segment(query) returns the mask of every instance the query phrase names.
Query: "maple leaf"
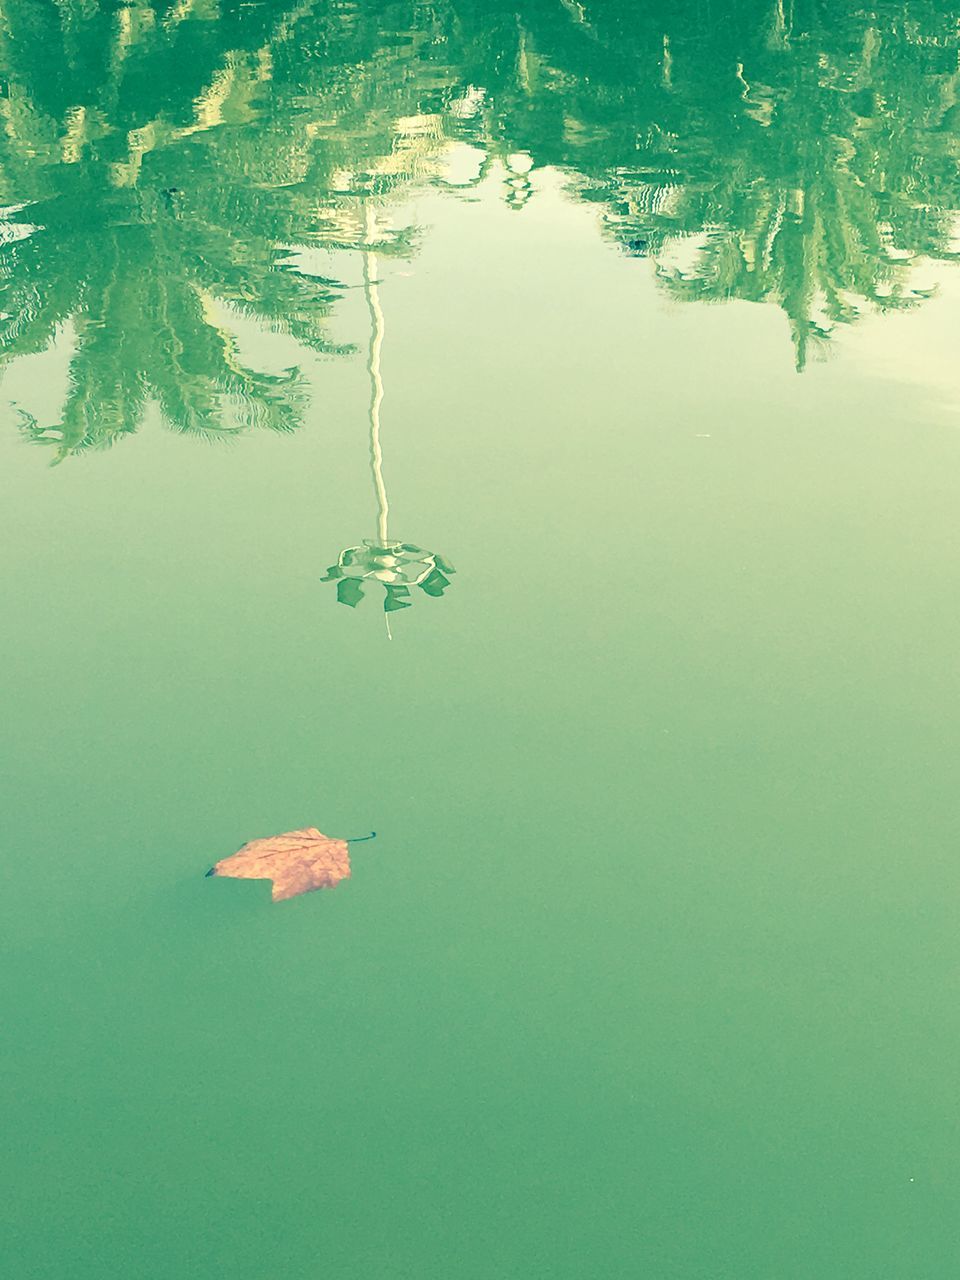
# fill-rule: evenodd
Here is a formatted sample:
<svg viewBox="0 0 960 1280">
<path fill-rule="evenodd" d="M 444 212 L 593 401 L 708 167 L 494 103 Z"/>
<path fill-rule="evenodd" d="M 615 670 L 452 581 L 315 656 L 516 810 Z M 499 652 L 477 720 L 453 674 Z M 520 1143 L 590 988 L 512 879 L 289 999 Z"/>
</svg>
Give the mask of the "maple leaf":
<svg viewBox="0 0 960 1280">
<path fill-rule="evenodd" d="M 307 828 L 249 842 L 236 853 L 217 862 L 206 874 L 212 876 L 258 879 L 268 879 L 273 882 L 272 900 L 276 902 L 321 888 L 332 888 L 351 874 L 347 840 L 328 837 L 315 828 Z"/>
</svg>

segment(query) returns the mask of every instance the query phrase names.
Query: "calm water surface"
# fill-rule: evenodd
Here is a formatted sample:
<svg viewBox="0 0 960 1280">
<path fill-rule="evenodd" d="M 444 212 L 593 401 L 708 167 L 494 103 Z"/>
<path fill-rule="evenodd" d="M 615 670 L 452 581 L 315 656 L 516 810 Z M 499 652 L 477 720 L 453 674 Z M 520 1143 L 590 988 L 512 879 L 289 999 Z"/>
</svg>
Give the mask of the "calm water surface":
<svg viewBox="0 0 960 1280">
<path fill-rule="evenodd" d="M 940 3 L 615 2 L 262 3 L 5 0 L 0 31 L 0 393 L 3 974 L 0 1008 L 0 1255 L 9 1280 L 952 1280 L 959 1272 L 957 773 L 960 552 L 960 267 L 960 46 L 955 12 Z M 202 878 L 247 839 L 313 823 L 333 835 L 380 834 L 354 849 L 350 882 L 273 907 L 266 884 Z"/>
</svg>

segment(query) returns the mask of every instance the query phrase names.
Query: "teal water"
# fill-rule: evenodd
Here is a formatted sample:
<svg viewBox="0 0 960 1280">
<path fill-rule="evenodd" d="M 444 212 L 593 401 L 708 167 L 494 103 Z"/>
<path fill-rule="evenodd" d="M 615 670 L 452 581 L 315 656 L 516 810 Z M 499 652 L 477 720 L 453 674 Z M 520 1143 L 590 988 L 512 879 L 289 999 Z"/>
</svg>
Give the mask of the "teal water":
<svg viewBox="0 0 960 1280">
<path fill-rule="evenodd" d="M 955 15 L 941 4 L 850 5 L 537 3 L 128 5 L 7 0 L 0 39 L 0 311 L 4 312 L 0 504 L 3 984 L 0 1002 L 0 1259 L 10 1280 L 594 1280 L 952 1280 L 960 1266 L 958 1121 L 957 598 L 960 73 Z M 302 826 L 378 839 L 352 847 L 353 877 L 335 890 L 272 905 L 267 884 L 203 877 L 246 840 Z M 417 546 L 403 581 L 356 577 L 394 540 Z"/>
</svg>

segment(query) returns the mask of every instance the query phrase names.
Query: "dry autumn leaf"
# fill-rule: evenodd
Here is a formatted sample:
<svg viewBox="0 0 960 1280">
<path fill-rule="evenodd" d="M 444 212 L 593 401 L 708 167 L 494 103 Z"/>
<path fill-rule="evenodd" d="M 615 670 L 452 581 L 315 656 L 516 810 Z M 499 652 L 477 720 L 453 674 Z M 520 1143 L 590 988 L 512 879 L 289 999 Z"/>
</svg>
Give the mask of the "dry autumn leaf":
<svg viewBox="0 0 960 1280">
<path fill-rule="evenodd" d="M 331 888 L 351 874 L 347 840 L 328 837 L 313 827 L 248 842 L 236 853 L 216 863 L 206 875 L 269 880 L 273 881 L 272 900 L 276 902 L 321 888 Z"/>
</svg>

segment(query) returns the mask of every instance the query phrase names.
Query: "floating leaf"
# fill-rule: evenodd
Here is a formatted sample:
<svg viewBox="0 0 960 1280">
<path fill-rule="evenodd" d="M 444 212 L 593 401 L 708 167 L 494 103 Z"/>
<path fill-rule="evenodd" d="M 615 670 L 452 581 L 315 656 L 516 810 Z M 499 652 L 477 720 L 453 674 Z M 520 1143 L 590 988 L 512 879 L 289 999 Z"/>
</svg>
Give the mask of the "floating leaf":
<svg viewBox="0 0 960 1280">
<path fill-rule="evenodd" d="M 340 880 L 351 877 L 348 841 L 326 836 L 313 827 L 248 842 L 236 853 L 216 863 L 206 875 L 269 880 L 273 881 L 272 900 L 276 902 L 320 888 L 333 888 Z"/>
</svg>

